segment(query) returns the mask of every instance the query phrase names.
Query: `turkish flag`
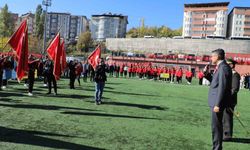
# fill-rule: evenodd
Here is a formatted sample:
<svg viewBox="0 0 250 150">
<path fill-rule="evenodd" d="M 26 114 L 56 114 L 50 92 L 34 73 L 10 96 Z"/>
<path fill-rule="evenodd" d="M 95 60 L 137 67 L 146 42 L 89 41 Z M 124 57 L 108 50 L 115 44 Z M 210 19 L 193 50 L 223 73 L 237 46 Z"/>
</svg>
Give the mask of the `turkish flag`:
<svg viewBox="0 0 250 150">
<path fill-rule="evenodd" d="M 27 20 L 24 20 L 20 25 L 18 29 L 16 31 L 11 37 L 8 42 L 12 48 L 12 49 L 16 51 L 19 50 L 18 48 L 20 41 L 24 36 L 25 32 L 27 28 Z"/>
<path fill-rule="evenodd" d="M 64 40 L 61 44 L 62 54 L 61 59 L 61 63 L 62 67 L 61 65 L 62 69 L 62 72 L 64 72 L 64 70 L 65 70 L 67 66 L 66 57 L 65 44 Z"/>
<path fill-rule="evenodd" d="M 24 20 L 21 24 L 17 30 L 12 36 L 8 42 L 12 48 L 13 49 L 16 51 L 17 69 L 16 68 L 17 78 L 19 82 L 23 79 L 23 77 L 27 75 L 28 69 L 28 35 L 27 20 Z"/>
<path fill-rule="evenodd" d="M 61 59 L 62 51 L 60 43 L 60 34 L 58 33 L 54 39 L 52 41 L 47 49 L 47 53 L 48 53 L 50 59 L 54 62 L 54 66 L 53 75 L 54 75 L 56 80 L 59 80 L 60 79 L 61 71 Z"/>
<path fill-rule="evenodd" d="M 54 55 L 56 55 L 56 51 L 60 46 L 60 36 L 59 32 L 56 36 L 51 42 L 48 48 L 47 47 L 47 52 L 50 59 L 54 61 L 56 56 Z"/>
<path fill-rule="evenodd" d="M 88 58 L 89 65 L 90 63 L 94 69 L 95 69 L 98 64 L 98 62 L 101 57 L 101 47 L 98 45 L 96 49 L 92 52 Z"/>
</svg>

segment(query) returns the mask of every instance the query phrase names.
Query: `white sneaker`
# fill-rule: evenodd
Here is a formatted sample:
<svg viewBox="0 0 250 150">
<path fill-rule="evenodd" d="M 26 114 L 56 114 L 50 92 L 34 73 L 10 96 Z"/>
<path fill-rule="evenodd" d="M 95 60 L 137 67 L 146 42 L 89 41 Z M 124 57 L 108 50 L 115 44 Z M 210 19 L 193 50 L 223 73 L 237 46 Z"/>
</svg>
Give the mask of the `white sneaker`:
<svg viewBox="0 0 250 150">
<path fill-rule="evenodd" d="M 43 84 L 44 87 L 47 87 L 47 84 Z"/>
<path fill-rule="evenodd" d="M 6 89 L 7 87 L 6 86 L 2 86 L 2 89 Z"/>
<path fill-rule="evenodd" d="M 29 92 L 28 95 L 29 96 L 33 96 L 33 94 Z"/>
<path fill-rule="evenodd" d="M 24 83 L 24 87 L 27 87 L 29 85 L 25 84 Z"/>
</svg>

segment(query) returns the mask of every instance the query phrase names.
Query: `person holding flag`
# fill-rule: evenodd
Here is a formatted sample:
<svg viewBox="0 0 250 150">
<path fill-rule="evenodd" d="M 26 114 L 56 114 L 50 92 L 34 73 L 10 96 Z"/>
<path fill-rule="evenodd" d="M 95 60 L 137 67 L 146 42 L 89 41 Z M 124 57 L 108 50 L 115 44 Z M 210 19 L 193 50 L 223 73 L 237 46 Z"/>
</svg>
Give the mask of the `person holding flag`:
<svg viewBox="0 0 250 150">
<path fill-rule="evenodd" d="M 60 34 L 58 33 L 54 39 L 52 41 L 47 49 L 48 56 L 49 56 L 45 64 L 45 67 L 48 84 L 48 88 L 49 90 L 47 94 L 51 94 L 51 82 L 53 82 L 54 91 L 54 95 L 57 95 L 57 85 L 56 80 L 59 80 L 62 72 L 62 65 L 61 65 L 63 53 L 62 50 L 62 46 L 60 42 Z"/>
<path fill-rule="evenodd" d="M 106 70 L 106 66 L 104 60 L 105 59 L 100 59 L 101 57 L 101 46 L 100 48 L 99 44 L 95 50 L 88 58 L 89 65 L 90 64 L 93 68 L 95 73 L 94 77 L 95 85 L 95 103 L 96 105 L 100 105 L 102 102 L 102 98 L 103 92 L 105 85 L 106 79 L 107 81 Z"/>
<path fill-rule="evenodd" d="M 95 82 L 95 101 L 96 105 L 100 105 L 102 102 L 102 98 L 103 92 L 105 85 L 106 80 L 107 82 L 107 75 L 106 77 L 107 68 L 105 64 L 104 59 L 100 59 L 99 61 L 99 65 L 96 67 L 94 80 Z"/>
<path fill-rule="evenodd" d="M 18 82 L 19 82 L 27 75 L 28 71 L 28 34 L 27 19 L 26 19 L 20 24 L 19 28 L 16 31 L 11 37 L 7 43 L 8 44 L 9 44 L 14 51 L 15 53 L 17 64 L 17 68 L 16 70 Z"/>
<path fill-rule="evenodd" d="M 35 59 L 33 55 L 31 55 L 29 56 L 28 67 L 29 67 L 28 76 L 29 85 L 28 96 L 33 96 L 33 88 L 35 77 L 35 71 L 38 67 L 38 62 L 40 61 L 39 59 Z"/>
</svg>

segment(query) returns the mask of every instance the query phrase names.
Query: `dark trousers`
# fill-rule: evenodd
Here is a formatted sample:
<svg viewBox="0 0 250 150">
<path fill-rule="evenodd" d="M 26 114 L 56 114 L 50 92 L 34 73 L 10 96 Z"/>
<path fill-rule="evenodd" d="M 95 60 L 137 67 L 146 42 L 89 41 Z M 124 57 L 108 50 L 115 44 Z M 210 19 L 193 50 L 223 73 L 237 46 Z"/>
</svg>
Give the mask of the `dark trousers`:
<svg viewBox="0 0 250 150">
<path fill-rule="evenodd" d="M 176 80 L 178 84 L 181 83 L 181 77 L 176 77 Z"/>
<path fill-rule="evenodd" d="M 234 111 L 234 107 L 236 106 L 232 106 L 230 107 L 229 107 L 224 110 L 223 119 L 223 127 L 224 137 L 232 137 L 233 133 L 233 112 L 231 111 Z"/>
<path fill-rule="evenodd" d="M 35 78 L 34 77 L 34 72 L 33 74 L 29 74 L 28 76 L 29 84 L 29 93 L 32 93 L 33 89 L 34 82 Z"/>
<path fill-rule="evenodd" d="M 1 89 L 3 82 L 3 77 L 2 79 L 3 75 L 3 71 L 0 71 L 0 89 Z"/>
<path fill-rule="evenodd" d="M 133 73 L 129 72 L 129 78 L 133 77 L 132 76 L 132 74 Z"/>
<path fill-rule="evenodd" d="M 77 75 L 77 77 L 76 77 L 79 85 L 80 87 L 80 81 L 81 75 Z"/>
<path fill-rule="evenodd" d="M 191 83 L 192 81 L 192 77 L 187 77 L 187 79 L 186 77 L 187 81 Z"/>
<path fill-rule="evenodd" d="M 202 85 L 203 79 L 202 77 L 200 80 L 199 78 L 199 85 Z"/>
<path fill-rule="evenodd" d="M 87 71 L 83 73 L 83 81 L 86 82 L 87 82 L 88 72 Z"/>
<path fill-rule="evenodd" d="M 44 84 L 47 84 L 47 76 L 44 76 Z"/>
<path fill-rule="evenodd" d="M 222 121 L 223 119 L 223 115 L 224 109 L 222 108 L 220 108 L 220 112 L 219 113 L 215 113 L 213 110 L 213 108 L 211 108 L 212 119 L 211 122 L 212 136 L 213 146 L 213 150 L 222 150 L 223 133 L 223 125 Z"/>
<path fill-rule="evenodd" d="M 51 83 L 53 82 L 53 85 L 55 94 L 57 94 L 57 85 L 54 75 L 49 75 L 51 76 L 47 76 L 47 80 L 48 84 L 49 93 L 51 93 L 52 85 Z"/>
<path fill-rule="evenodd" d="M 126 79 L 127 76 L 127 71 L 124 71 L 124 75 Z"/>
<path fill-rule="evenodd" d="M 5 86 L 7 86 L 8 82 L 8 80 L 7 79 L 3 79 L 2 85 Z"/>
<path fill-rule="evenodd" d="M 75 88 L 74 85 L 76 77 L 76 75 L 74 74 L 70 74 L 70 89 L 74 89 Z"/>
</svg>

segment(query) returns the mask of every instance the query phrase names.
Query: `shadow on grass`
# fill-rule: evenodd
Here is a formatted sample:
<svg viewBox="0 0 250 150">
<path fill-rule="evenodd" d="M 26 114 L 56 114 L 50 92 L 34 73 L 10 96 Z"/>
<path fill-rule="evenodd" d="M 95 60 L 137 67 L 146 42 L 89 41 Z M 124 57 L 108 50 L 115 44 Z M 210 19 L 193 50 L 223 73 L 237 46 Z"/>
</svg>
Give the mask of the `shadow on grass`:
<svg viewBox="0 0 250 150">
<path fill-rule="evenodd" d="M 229 141 L 224 141 L 227 142 L 240 143 L 246 144 L 250 144 L 250 139 L 244 138 L 233 138 Z"/>
<path fill-rule="evenodd" d="M 63 94 L 59 93 L 59 94 L 55 96 L 52 94 L 48 95 L 46 94 L 39 94 L 46 97 L 50 97 L 63 98 L 78 99 L 93 98 L 93 96 L 80 95 L 72 94 Z"/>
<path fill-rule="evenodd" d="M 35 109 L 50 110 L 59 110 L 63 109 L 76 110 L 93 111 L 97 111 L 99 110 L 85 109 L 81 108 L 69 107 L 56 106 L 52 105 L 46 105 L 30 104 L 6 104 L 0 103 L 0 106 L 5 107 L 19 108 L 28 109 Z"/>
<path fill-rule="evenodd" d="M 13 103 L 19 103 L 23 101 L 21 100 L 15 100 L 8 98 L 0 98 L 0 101 L 4 102 Z"/>
<path fill-rule="evenodd" d="M 104 104 L 107 105 L 111 105 L 122 106 L 135 107 L 143 109 L 147 109 L 158 110 L 166 110 L 169 108 L 166 108 L 158 106 L 149 105 L 139 104 L 135 104 L 120 102 L 109 102 L 105 101 Z"/>
<path fill-rule="evenodd" d="M 161 120 L 157 118 L 142 117 L 134 116 L 122 115 L 110 114 L 100 113 L 84 112 L 75 112 L 68 111 L 64 112 L 61 113 L 65 114 L 74 115 L 79 115 L 92 116 L 107 117 L 123 118 L 136 119 L 146 119 Z"/>
<path fill-rule="evenodd" d="M 124 83 L 115 83 L 107 82 L 104 84 L 111 85 L 120 85 Z"/>
<path fill-rule="evenodd" d="M 0 93 L 1 97 L 10 97 L 11 96 L 15 97 L 19 97 L 26 96 L 24 94 L 20 93 L 16 93 L 4 91 L 1 91 Z"/>
<path fill-rule="evenodd" d="M 31 131 L 16 129 L 14 129 L 3 127 L 0 126 L 0 141 L 2 142 L 6 142 L 19 144 L 23 144 L 37 146 L 45 147 L 50 148 L 62 149 L 66 149 L 75 150 L 75 149 L 80 150 L 86 150 L 84 149 L 93 150 L 100 150 L 100 148 L 98 148 L 82 145 L 68 142 L 44 137 L 42 136 L 57 136 L 68 137 L 72 137 L 72 136 L 56 134 L 52 133 L 41 132 L 37 131 Z"/>
<path fill-rule="evenodd" d="M 21 92 L 28 93 L 28 88 L 13 88 L 13 91 L 17 92 Z M 45 91 L 40 88 L 36 88 L 32 91 L 36 92 L 39 91 L 37 92 Z"/>
<path fill-rule="evenodd" d="M 104 89 L 104 94 L 106 92 L 116 94 L 127 95 L 138 96 L 142 96 L 155 97 L 159 97 L 159 95 L 147 94 L 142 93 L 138 93 L 124 92 L 117 91 L 107 90 L 105 86 Z M 83 89 L 86 91 L 90 91 L 94 92 L 96 90 L 94 89 Z"/>
</svg>

